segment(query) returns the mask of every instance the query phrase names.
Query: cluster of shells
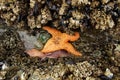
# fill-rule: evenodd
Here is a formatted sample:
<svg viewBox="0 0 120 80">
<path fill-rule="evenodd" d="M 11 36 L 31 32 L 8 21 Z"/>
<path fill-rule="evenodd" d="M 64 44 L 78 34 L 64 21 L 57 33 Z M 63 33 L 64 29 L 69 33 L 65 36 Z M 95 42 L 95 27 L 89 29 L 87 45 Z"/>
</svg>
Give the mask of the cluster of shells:
<svg viewBox="0 0 120 80">
<path fill-rule="evenodd" d="M 85 28 L 89 27 L 93 27 L 97 29 L 105 30 L 106 29 L 113 28 L 115 25 L 117 21 L 120 16 L 120 1 L 118 0 L 79 0 L 58 0 L 60 1 L 54 0 L 50 0 L 52 1 L 46 0 L 1 0 L 0 3 L 0 18 L 2 18 L 8 26 L 14 26 L 12 25 L 19 27 L 29 26 L 31 28 L 40 28 L 45 25 L 57 27 L 61 27 L 59 26 L 66 27 L 72 29 L 79 29 L 83 30 Z"/>
</svg>

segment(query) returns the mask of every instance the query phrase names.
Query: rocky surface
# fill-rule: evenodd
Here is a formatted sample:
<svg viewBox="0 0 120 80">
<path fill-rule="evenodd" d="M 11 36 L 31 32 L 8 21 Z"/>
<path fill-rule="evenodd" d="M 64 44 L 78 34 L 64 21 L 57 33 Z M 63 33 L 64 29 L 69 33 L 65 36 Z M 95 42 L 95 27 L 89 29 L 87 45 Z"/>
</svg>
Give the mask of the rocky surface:
<svg viewBox="0 0 120 80">
<path fill-rule="evenodd" d="M 61 1 L 53 0 L 0 0 L 0 80 L 74 80 L 78 79 L 79 80 L 119 80 L 120 78 L 120 0 L 59 0 Z M 52 59 L 47 58 L 43 60 L 37 57 L 33 58 L 26 54 L 25 50 L 33 48 L 42 49 L 44 45 L 51 36 L 48 32 L 41 29 L 45 25 L 56 28 L 61 31 L 69 34 L 73 34 L 77 30 L 80 34 L 80 38 L 76 41 L 72 43 L 77 50 L 81 52 L 84 55 L 81 57 L 70 55 L 72 56 L 62 58 Z"/>
</svg>

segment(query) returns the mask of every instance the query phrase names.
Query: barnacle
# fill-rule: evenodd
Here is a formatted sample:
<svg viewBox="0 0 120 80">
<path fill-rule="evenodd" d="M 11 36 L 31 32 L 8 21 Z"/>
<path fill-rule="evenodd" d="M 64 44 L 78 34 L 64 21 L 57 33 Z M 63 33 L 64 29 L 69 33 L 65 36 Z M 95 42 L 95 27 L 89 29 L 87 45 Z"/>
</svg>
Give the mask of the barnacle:
<svg viewBox="0 0 120 80">
<path fill-rule="evenodd" d="M 37 15 L 39 16 L 30 15 L 27 17 L 28 21 L 28 26 L 31 28 L 36 28 L 34 27 L 41 28 L 41 26 L 45 24 L 50 20 L 52 19 L 51 16 L 51 14 L 47 7 L 45 5 L 45 8 L 43 8 L 40 10 L 38 11 L 42 14 Z"/>
<path fill-rule="evenodd" d="M 93 25 L 93 27 L 94 25 L 96 29 L 99 29 L 104 30 L 109 28 L 113 28 L 114 26 L 115 25 L 113 20 L 112 19 L 111 15 L 108 14 L 108 15 L 103 11 L 94 10 L 91 14 L 90 16 L 91 16 L 92 21 L 91 21 Z"/>
<path fill-rule="evenodd" d="M 20 7 L 20 6 L 16 4 L 15 6 L 11 6 L 12 10 L 13 8 L 13 13 L 17 15 L 19 15 Z"/>
<path fill-rule="evenodd" d="M 86 16 L 80 12 L 79 13 L 76 9 L 75 11 L 72 11 L 72 16 L 73 17 L 69 18 L 69 23 L 68 27 L 71 28 L 78 29 L 76 28 L 81 28 L 82 30 L 83 27 L 82 22 L 79 22 Z"/>
<path fill-rule="evenodd" d="M 85 15 L 83 14 L 77 10 L 73 11 L 72 12 L 73 19 L 74 18 L 78 20 L 83 19 Z"/>
<path fill-rule="evenodd" d="M 65 15 L 65 13 L 69 6 L 65 1 L 66 0 L 63 0 L 63 5 L 62 3 L 61 7 L 59 11 L 59 15 Z"/>
<path fill-rule="evenodd" d="M 41 14 L 42 18 L 41 22 L 42 24 L 46 24 L 48 21 L 52 19 L 51 16 L 49 9 L 46 7 L 43 9 L 41 9 Z"/>
<path fill-rule="evenodd" d="M 41 15 L 38 15 L 35 21 L 34 21 L 36 25 L 35 27 L 40 28 L 41 28 L 41 23 L 42 25 L 41 20 L 42 22 L 41 18 L 42 20 Z M 44 19 L 44 18 L 43 17 L 43 19 Z"/>
<path fill-rule="evenodd" d="M 103 5 L 104 4 L 105 4 L 109 2 L 111 0 L 101 0 Z"/>
<path fill-rule="evenodd" d="M 13 13 L 5 13 L 7 14 L 3 14 L 2 13 L 1 18 L 5 18 L 6 19 L 5 22 L 8 23 L 6 24 L 10 26 L 14 24 L 14 19 L 15 21 L 16 17 Z"/>
<path fill-rule="evenodd" d="M 30 0 L 30 8 L 33 8 L 36 2 L 36 0 Z"/>
<path fill-rule="evenodd" d="M 24 27 L 26 23 L 23 21 L 21 21 L 17 24 L 15 25 L 19 28 Z"/>
<path fill-rule="evenodd" d="M 35 28 L 36 27 L 35 23 L 35 19 L 34 16 L 30 16 L 26 17 L 28 18 L 28 26 L 32 27 L 30 28 Z"/>
<path fill-rule="evenodd" d="M 84 5 L 89 4 L 91 3 L 87 0 L 72 0 L 71 3 L 72 6 L 80 6 L 82 4 L 86 4 Z"/>
<path fill-rule="evenodd" d="M 69 22 L 69 28 L 77 28 L 82 27 L 82 25 L 79 20 L 76 20 L 72 18 L 69 19 L 70 24 Z"/>
<path fill-rule="evenodd" d="M 97 7 L 100 3 L 99 1 L 95 0 L 93 1 L 92 1 L 90 6 L 93 8 Z"/>
<path fill-rule="evenodd" d="M 1 2 L 0 5 L 0 10 L 6 10 L 7 9 L 5 5 L 3 5 L 5 4 Z"/>
</svg>

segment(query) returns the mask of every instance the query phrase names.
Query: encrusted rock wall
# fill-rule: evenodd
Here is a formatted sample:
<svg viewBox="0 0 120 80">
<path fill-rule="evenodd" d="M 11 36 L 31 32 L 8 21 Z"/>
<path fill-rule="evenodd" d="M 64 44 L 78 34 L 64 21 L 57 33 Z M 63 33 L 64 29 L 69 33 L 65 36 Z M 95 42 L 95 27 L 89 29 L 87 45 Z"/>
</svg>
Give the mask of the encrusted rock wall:
<svg viewBox="0 0 120 80">
<path fill-rule="evenodd" d="M 46 0 L 0 0 L 0 18 L 2 18 L 8 26 L 16 26 L 21 28 L 22 27 L 27 26 L 33 29 L 34 28 L 41 28 L 42 26 L 47 25 L 57 27 L 66 27 L 72 29 L 79 29 L 83 31 L 84 29 L 93 27 L 92 28 L 104 30 L 115 27 L 119 17 L 120 19 L 120 1 L 118 0 L 58 0 L 50 0 L 52 1 Z"/>
</svg>

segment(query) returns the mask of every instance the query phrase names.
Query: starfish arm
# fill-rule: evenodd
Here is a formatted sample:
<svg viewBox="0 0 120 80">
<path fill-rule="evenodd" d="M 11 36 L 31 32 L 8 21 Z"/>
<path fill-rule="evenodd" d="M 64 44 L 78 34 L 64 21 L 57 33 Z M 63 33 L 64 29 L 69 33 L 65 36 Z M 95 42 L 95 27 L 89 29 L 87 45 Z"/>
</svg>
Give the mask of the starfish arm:
<svg viewBox="0 0 120 80">
<path fill-rule="evenodd" d="M 70 35 L 66 34 L 67 38 L 71 41 L 75 41 L 78 40 L 78 39 L 80 36 L 78 32 L 74 32 L 76 33 L 74 35 Z"/>
<path fill-rule="evenodd" d="M 58 50 L 60 50 L 59 46 L 61 46 L 59 44 L 55 44 L 53 39 L 49 39 L 47 43 L 46 43 L 44 47 L 41 51 L 41 52 L 45 53 L 52 52 Z"/>
<path fill-rule="evenodd" d="M 64 49 L 72 54 L 76 55 L 77 56 L 81 56 L 83 55 L 79 52 L 75 50 L 75 49 L 71 44 L 67 43 L 64 48 Z"/>
<path fill-rule="evenodd" d="M 44 26 L 43 29 L 46 30 L 53 36 L 58 34 L 61 33 L 61 32 L 53 28 L 47 27 L 49 26 Z"/>
</svg>

